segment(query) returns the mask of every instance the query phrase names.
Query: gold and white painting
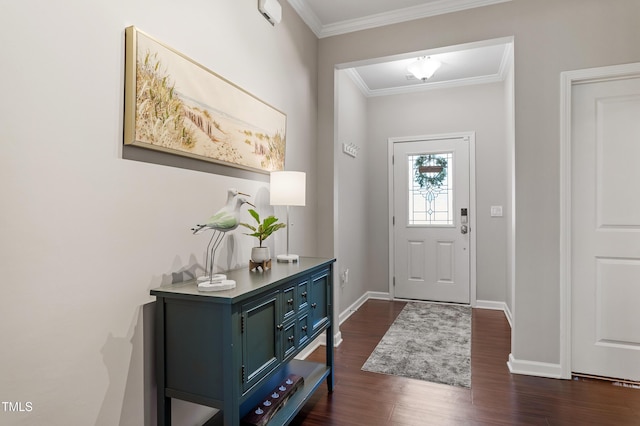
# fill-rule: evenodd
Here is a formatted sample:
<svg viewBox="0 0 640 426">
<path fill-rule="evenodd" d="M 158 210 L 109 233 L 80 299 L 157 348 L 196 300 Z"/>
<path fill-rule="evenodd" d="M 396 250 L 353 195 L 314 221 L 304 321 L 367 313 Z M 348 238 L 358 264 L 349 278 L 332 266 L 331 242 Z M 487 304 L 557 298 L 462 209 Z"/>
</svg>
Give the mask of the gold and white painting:
<svg viewBox="0 0 640 426">
<path fill-rule="evenodd" d="M 133 26 L 125 29 L 126 45 L 125 72 L 125 104 L 124 143 L 233 166 L 264 173 L 283 170 L 284 166 L 286 139 L 286 115 L 182 54 L 161 43 Z"/>
</svg>

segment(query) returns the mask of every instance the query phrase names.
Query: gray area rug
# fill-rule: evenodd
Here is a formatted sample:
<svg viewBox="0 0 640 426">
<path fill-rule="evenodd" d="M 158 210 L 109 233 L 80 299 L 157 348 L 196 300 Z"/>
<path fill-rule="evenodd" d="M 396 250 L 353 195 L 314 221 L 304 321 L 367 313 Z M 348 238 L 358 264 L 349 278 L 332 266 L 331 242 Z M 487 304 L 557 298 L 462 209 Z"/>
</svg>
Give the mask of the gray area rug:
<svg viewBox="0 0 640 426">
<path fill-rule="evenodd" d="M 470 355 L 471 351 L 471 308 L 467 306 L 448 305 L 428 303 L 408 303 L 403 309 L 363 366 L 361 370 L 400 376 L 462 387 L 471 387 Z"/>
</svg>

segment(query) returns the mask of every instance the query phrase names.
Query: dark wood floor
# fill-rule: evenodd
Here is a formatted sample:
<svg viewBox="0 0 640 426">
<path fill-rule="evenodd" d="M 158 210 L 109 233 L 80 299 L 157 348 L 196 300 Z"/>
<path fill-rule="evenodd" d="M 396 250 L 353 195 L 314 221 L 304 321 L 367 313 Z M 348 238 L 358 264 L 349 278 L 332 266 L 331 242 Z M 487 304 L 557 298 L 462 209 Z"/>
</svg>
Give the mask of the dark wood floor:
<svg viewBox="0 0 640 426">
<path fill-rule="evenodd" d="M 472 324 L 472 387 L 468 389 L 362 371 L 361 367 L 403 307 L 403 302 L 369 300 L 341 326 L 343 342 L 335 351 L 335 385 L 333 394 L 328 394 L 325 384 L 316 392 L 293 422 L 296 426 L 357 425 L 375 426 L 380 425 L 417 426 L 430 425 L 640 425 L 640 389 L 625 388 L 601 381 L 569 380 L 558 380 L 510 374 L 506 364 L 510 350 L 510 328 L 502 312 L 474 309 Z M 324 346 L 314 352 L 308 359 L 324 362 Z"/>
</svg>

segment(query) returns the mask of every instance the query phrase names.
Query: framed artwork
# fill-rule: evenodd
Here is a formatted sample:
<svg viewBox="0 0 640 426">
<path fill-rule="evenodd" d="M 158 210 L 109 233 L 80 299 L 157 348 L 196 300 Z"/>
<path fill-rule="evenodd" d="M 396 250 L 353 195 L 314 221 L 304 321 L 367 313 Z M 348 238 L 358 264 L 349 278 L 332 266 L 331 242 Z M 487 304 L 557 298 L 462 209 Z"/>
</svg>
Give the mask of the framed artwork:
<svg viewBox="0 0 640 426">
<path fill-rule="evenodd" d="M 284 166 L 286 142 L 286 115 L 268 104 L 189 58 L 132 26 L 125 29 L 125 73 L 124 144 L 138 146 L 264 173 L 283 170 Z"/>
</svg>

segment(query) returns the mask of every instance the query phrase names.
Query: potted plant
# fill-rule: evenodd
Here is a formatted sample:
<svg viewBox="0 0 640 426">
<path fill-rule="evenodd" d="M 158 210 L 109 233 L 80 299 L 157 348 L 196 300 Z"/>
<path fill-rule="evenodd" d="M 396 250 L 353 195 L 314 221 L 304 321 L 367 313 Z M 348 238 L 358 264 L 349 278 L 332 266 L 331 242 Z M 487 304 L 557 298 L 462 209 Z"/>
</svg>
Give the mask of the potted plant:
<svg viewBox="0 0 640 426">
<path fill-rule="evenodd" d="M 278 218 L 272 215 L 265 218 L 261 221 L 260 216 L 257 211 L 253 209 L 249 209 L 248 211 L 255 220 L 258 226 L 254 226 L 247 223 L 240 223 L 240 225 L 245 227 L 254 232 L 251 233 L 245 233 L 245 235 L 256 237 L 259 241 L 259 247 L 252 247 L 251 260 L 256 263 L 264 262 L 270 259 L 270 254 L 269 247 L 263 247 L 263 241 L 276 231 L 287 226 L 283 223 L 278 223 Z"/>
</svg>

